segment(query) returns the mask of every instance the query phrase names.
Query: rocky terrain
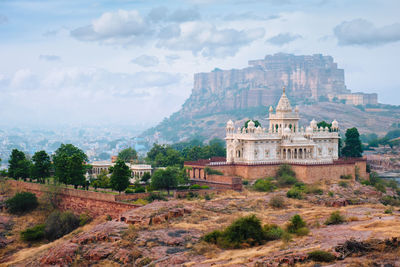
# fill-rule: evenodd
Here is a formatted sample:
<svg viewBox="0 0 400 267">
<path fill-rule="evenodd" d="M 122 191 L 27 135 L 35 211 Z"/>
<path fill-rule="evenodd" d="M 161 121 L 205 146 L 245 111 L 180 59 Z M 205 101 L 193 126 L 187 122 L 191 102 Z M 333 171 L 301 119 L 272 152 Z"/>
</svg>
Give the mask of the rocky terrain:
<svg viewBox="0 0 400 267">
<path fill-rule="evenodd" d="M 350 90 L 346 88 L 344 77 L 344 70 L 338 68 L 332 57 L 323 55 L 297 56 L 286 54 L 277 54 L 270 56 L 266 56 L 265 59 L 249 61 L 249 67 L 242 69 L 223 70 L 217 69 L 208 73 L 199 73 L 194 75 L 194 84 L 191 95 L 183 105 L 181 109 L 155 127 L 145 131 L 142 135 L 151 145 L 154 141 L 165 142 L 175 142 L 199 136 L 209 139 L 216 137 L 224 137 L 225 124 L 229 119 L 238 120 L 256 119 L 265 123 L 270 105 L 275 106 L 280 98 L 284 85 L 292 106 L 299 105 L 303 126 L 313 119 L 330 121 L 337 119 L 343 129 L 356 126 L 363 133 L 373 132 L 378 133 L 387 132 L 393 122 L 398 122 L 400 117 L 400 108 L 387 105 L 378 105 L 373 109 L 357 108 L 353 106 L 331 102 L 319 102 L 323 97 L 327 101 L 327 95 L 349 94 Z"/>
<path fill-rule="evenodd" d="M 25 244 L 18 240 L 18 232 L 27 216 L 11 216 L 3 211 L 0 215 L 0 229 L 2 233 L 1 264 L 5 266 L 156 266 L 276 266 L 283 264 L 296 262 L 299 266 L 314 266 L 315 263 L 306 258 L 308 252 L 318 249 L 332 252 L 338 259 L 328 266 L 388 266 L 400 266 L 399 243 L 394 237 L 400 237 L 400 208 L 393 208 L 391 213 L 385 212 L 389 207 L 382 205 L 379 201 L 383 194 L 370 187 L 355 182 L 345 188 L 335 184 L 323 184 L 319 185 L 325 192 L 321 195 L 310 194 L 303 200 L 290 199 L 285 197 L 287 189 L 281 189 L 271 193 L 262 193 L 246 189 L 242 192 L 229 191 L 212 195 L 210 200 L 199 198 L 163 201 L 157 201 L 134 210 L 129 211 L 112 221 L 106 221 L 105 217 L 99 217 L 92 222 L 51 243 Z M 202 235 L 216 229 L 223 229 L 237 218 L 254 213 L 264 223 L 274 223 L 283 227 L 293 215 L 298 214 L 306 221 L 310 231 L 308 235 L 282 240 L 271 241 L 259 246 L 239 249 L 222 249 L 201 240 Z M 333 211 L 339 211 L 345 216 L 347 221 L 343 224 L 333 225 L 324 225 L 325 221 Z M 285 203 L 285 208 L 272 208 L 269 203 L 270 199 L 276 195 L 283 196 Z M 396 194 L 389 189 L 386 194 L 391 195 Z"/>
</svg>

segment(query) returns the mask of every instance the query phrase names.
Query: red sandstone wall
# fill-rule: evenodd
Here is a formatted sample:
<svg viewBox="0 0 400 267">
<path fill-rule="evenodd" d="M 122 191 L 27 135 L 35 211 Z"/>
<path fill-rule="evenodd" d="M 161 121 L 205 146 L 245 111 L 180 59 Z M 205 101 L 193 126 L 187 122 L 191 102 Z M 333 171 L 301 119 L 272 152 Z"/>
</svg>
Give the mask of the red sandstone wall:
<svg viewBox="0 0 400 267">
<path fill-rule="evenodd" d="M 120 213 L 133 209 L 138 207 L 138 206 L 126 203 L 116 202 L 117 195 L 95 192 L 65 188 L 61 188 L 59 195 L 60 200 L 59 207 L 62 210 L 70 210 L 76 214 L 87 213 L 93 217 L 96 217 L 102 215 L 109 215 L 114 218 L 119 216 Z M 34 193 L 40 198 L 45 193 L 47 189 L 45 185 L 12 180 L 7 181 L 19 191 L 28 191 Z"/>
</svg>

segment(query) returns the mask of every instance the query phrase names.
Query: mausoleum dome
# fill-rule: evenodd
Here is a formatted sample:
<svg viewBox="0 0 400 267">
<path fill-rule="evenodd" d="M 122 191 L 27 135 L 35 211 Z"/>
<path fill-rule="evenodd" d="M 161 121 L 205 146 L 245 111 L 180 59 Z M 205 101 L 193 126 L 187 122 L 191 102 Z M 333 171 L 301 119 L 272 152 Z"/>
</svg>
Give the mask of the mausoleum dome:
<svg viewBox="0 0 400 267">
<path fill-rule="evenodd" d="M 310 123 L 310 127 L 313 128 L 313 129 L 317 127 L 317 123 L 314 118 Z"/>
<path fill-rule="evenodd" d="M 335 119 L 333 122 L 332 120 L 332 128 L 337 129 L 338 127 L 338 123 Z"/>
<path fill-rule="evenodd" d="M 292 108 L 290 104 L 289 100 L 286 95 L 285 92 L 285 88 L 283 88 L 283 93 L 279 101 L 277 106 L 276 111 L 281 112 L 292 112 Z"/>
<path fill-rule="evenodd" d="M 234 128 L 234 124 L 232 120 L 229 120 L 227 123 L 227 128 Z"/>
<path fill-rule="evenodd" d="M 247 128 L 254 128 L 255 127 L 255 123 L 251 120 L 249 121 L 247 126 L 249 127 Z"/>
<path fill-rule="evenodd" d="M 273 107 L 271 105 L 269 108 L 269 112 L 272 113 L 273 111 Z"/>
</svg>

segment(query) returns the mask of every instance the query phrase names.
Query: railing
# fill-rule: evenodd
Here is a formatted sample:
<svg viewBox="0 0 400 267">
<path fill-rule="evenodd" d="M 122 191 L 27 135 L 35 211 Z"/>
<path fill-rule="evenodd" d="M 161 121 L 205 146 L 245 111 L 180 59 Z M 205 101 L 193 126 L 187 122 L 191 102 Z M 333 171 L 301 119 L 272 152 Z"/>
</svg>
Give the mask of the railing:
<svg viewBox="0 0 400 267">
<path fill-rule="evenodd" d="M 287 163 L 287 164 L 308 165 L 319 165 L 332 164 L 335 162 L 332 160 L 277 160 L 273 161 L 266 161 L 246 162 L 236 162 L 232 163 L 224 162 L 211 162 L 207 165 L 214 166 L 220 166 L 236 164 L 242 164 L 251 166 L 252 165 L 274 165 Z"/>
</svg>

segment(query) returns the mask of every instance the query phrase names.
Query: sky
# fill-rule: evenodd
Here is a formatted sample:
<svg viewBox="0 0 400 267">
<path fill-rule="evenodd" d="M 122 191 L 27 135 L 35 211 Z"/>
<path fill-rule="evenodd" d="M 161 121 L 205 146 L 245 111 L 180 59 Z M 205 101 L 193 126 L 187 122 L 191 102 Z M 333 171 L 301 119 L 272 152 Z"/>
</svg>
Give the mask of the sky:
<svg viewBox="0 0 400 267">
<path fill-rule="evenodd" d="M 245 68 L 248 60 L 261 59 L 267 55 L 281 52 L 299 55 L 320 53 L 333 56 L 339 67 L 345 69 L 346 86 L 354 92 L 376 92 L 381 103 L 400 105 L 400 79 L 398 63 L 400 58 L 400 0 L 188 0 L 157 1 L 149 0 L 84 0 L 0 0 L 0 125 L 139 125 L 152 126 L 179 109 L 191 93 L 194 73 L 210 71 L 217 67 L 222 69 Z"/>
</svg>

